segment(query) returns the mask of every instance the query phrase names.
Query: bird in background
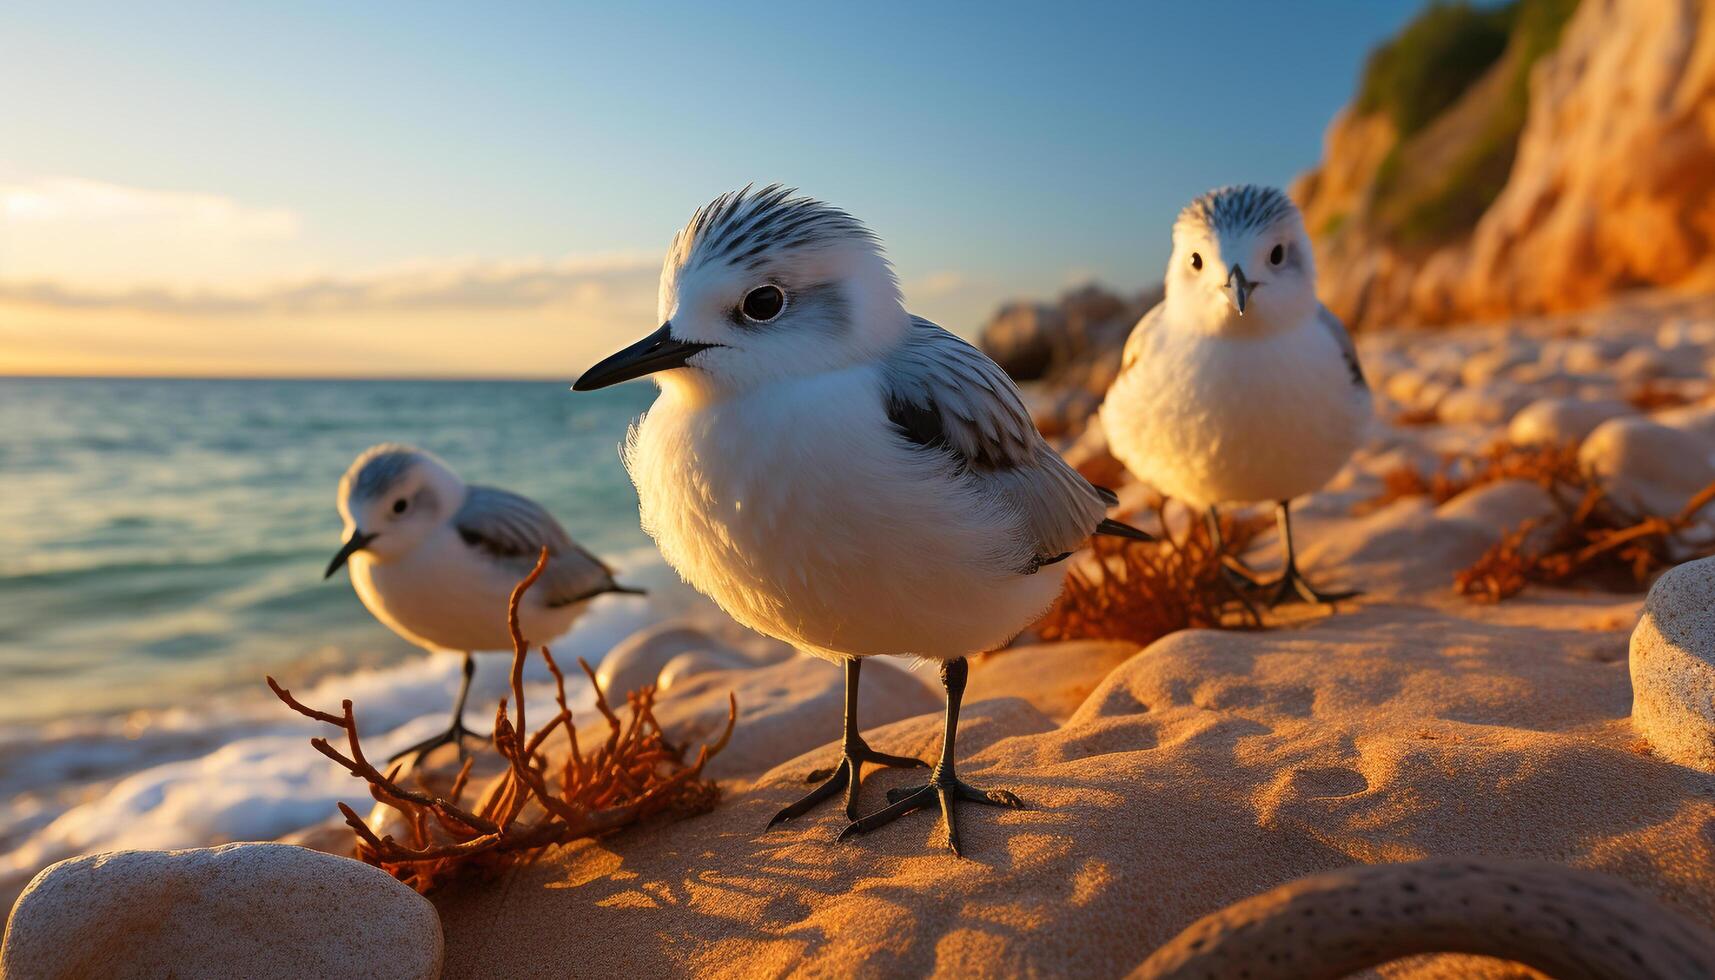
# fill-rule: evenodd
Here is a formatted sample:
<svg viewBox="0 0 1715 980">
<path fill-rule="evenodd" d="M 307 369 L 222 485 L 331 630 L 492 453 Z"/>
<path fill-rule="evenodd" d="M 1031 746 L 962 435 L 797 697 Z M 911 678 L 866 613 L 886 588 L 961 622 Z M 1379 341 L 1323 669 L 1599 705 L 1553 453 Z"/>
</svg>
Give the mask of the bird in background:
<svg viewBox="0 0 1715 980">
<path fill-rule="evenodd" d="M 595 596 L 607 593 L 643 594 L 616 583 L 610 568 L 576 544 L 546 509 L 524 496 L 494 487 L 468 485 L 435 455 L 406 445 L 380 444 L 361 453 L 340 480 L 337 501 L 346 540 L 326 568 L 324 579 L 348 565 L 352 583 L 365 608 L 403 639 L 429 650 L 443 649 L 463 652 L 462 679 L 448 730 L 395 754 L 415 760 L 436 747 L 457 743 L 462 757 L 464 737 L 476 737 L 461 720 L 474 672 L 474 652 L 512 649 L 507 609 L 513 587 L 532 570 L 543 546 L 549 548 L 549 562 L 538 584 L 525 595 L 519 610 L 520 628 L 527 637 L 546 641 L 564 634 Z"/>
<path fill-rule="evenodd" d="M 1217 548 L 1220 542 L 1218 504 L 1275 501 L 1285 564 L 1278 580 L 1262 584 L 1243 568 L 1244 585 L 1261 588 L 1269 606 L 1297 600 L 1324 604 L 1359 594 L 1316 590 L 1297 567 L 1291 521 L 1291 499 L 1324 487 L 1360 444 L 1372 416 L 1372 397 L 1351 338 L 1339 320 L 1317 300 L 1313 252 L 1300 212 L 1280 190 L 1249 185 L 1216 189 L 1192 201 L 1176 218 L 1163 300 L 1138 322 L 1125 344 L 1121 368 L 1099 412 L 1112 454 L 1138 478 L 1191 506 L 1204 509 Z"/>
<path fill-rule="evenodd" d="M 898 282 L 876 236 L 848 213 L 778 185 L 724 194 L 694 213 L 667 253 L 659 289 L 658 330 L 588 370 L 573 387 L 583 392 L 653 374 L 661 394 L 629 433 L 622 455 L 640 498 L 641 522 L 673 569 L 744 625 L 844 666 L 846 695 L 841 761 L 812 792 L 779 812 L 769 826 L 797 817 L 844 789 L 849 823 L 840 839 L 875 829 L 919 808 L 939 807 L 953 852 L 960 851 L 956 803 L 1022 807 L 1012 792 L 976 789 L 955 775 L 955 738 L 970 654 L 1001 647 L 1041 615 L 1061 591 L 1064 559 L 1095 533 L 1147 538 L 1143 533 L 1105 518 L 1113 494 L 1092 486 L 1046 445 L 1007 375 L 975 347 L 905 309 Z M 940 757 L 923 786 L 889 793 L 889 806 L 857 818 L 862 765 L 923 767 L 922 760 L 875 751 L 863 740 L 856 713 L 862 660 L 883 654 L 938 659 L 947 708 Z"/>
</svg>

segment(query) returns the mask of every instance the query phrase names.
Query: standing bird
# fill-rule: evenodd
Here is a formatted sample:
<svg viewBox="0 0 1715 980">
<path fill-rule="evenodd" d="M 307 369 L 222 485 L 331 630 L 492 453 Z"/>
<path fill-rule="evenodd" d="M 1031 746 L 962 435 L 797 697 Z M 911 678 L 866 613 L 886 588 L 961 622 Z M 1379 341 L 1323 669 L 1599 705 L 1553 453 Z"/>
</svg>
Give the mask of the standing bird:
<svg viewBox="0 0 1715 980">
<path fill-rule="evenodd" d="M 442 460 L 428 452 L 397 444 L 378 444 L 359 455 L 340 480 L 337 505 L 344 523 L 345 541 L 326 569 L 324 580 L 349 563 L 351 581 L 362 602 L 375 617 L 405 640 L 428 649 L 458 650 L 464 653 L 462 680 L 449 729 L 393 756 L 418 758 L 438 746 L 456 742 L 463 752 L 463 736 L 474 736 L 461 721 L 474 670 L 474 651 L 511 649 L 507 608 L 513 587 L 531 571 L 544 545 L 550 550 L 550 561 L 536 588 L 527 593 L 519 611 L 521 630 L 529 637 L 547 640 L 565 633 L 592 597 L 605 593 L 642 594 L 617 584 L 609 567 L 578 546 L 542 506 L 520 495 L 492 487 L 466 485 Z"/>
<path fill-rule="evenodd" d="M 855 819 L 862 764 L 923 767 L 921 760 L 875 752 L 863 740 L 855 715 L 861 660 L 879 654 L 940 659 L 947 709 L 940 759 L 924 787 L 889 794 L 890 806 L 850 823 L 840 837 L 866 832 L 916 810 L 939 804 L 953 852 L 959 852 L 955 802 L 1021 807 L 1011 792 L 978 790 L 956 778 L 954 743 L 969 654 L 999 647 L 1044 613 L 1062 588 L 1060 562 L 1095 532 L 1147 537 L 1103 516 L 1114 496 L 1089 484 L 1043 442 L 1008 375 L 973 346 L 905 310 L 898 283 L 876 237 L 848 213 L 780 186 L 726 193 L 695 213 L 667 252 L 660 284 L 658 330 L 588 370 L 574 387 L 585 392 L 653 373 L 661 395 L 629 434 L 622 455 L 639 494 L 642 523 L 672 567 L 741 623 L 845 667 L 846 703 L 841 762 L 820 786 L 776 815 L 769 825 L 794 818 L 845 788 L 847 816 Z"/>
<path fill-rule="evenodd" d="M 1315 590 L 1297 568 L 1290 519 L 1290 499 L 1322 488 L 1360 443 L 1372 414 L 1372 398 L 1352 341 L 1340 321 L 1317 300 L 1313 251 L 1298 209 L 1277 189 L 1247 185 L 1214 190 L 1192 201 L 1177 217 L 1163 300 L 1139 321 L 1125 345 L 1121 368 L 1099 412 L 1112 452 L 1132 473 L 1169 496 L 1206 510 L 1212 534 L 1219 543 L 1218 504 L 1233 502 L 1276 501 L 1285 564 L 1279 579 L 1263 586 L 1269 606 L 1298 599 L 1319 604 L 1357 595 Z"/>
</svg>

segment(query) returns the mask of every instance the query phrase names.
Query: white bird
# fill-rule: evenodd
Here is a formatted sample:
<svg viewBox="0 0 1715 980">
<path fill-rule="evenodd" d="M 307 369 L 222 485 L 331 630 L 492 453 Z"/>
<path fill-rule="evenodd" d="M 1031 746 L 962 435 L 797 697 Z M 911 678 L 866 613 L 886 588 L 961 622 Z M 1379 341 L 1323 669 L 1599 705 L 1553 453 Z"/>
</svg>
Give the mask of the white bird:
<svg viewBox="0 0 1715 980">
<path fill-rule="evenodd" d="M 1122 366 L 1099 412 L 1112 453 L 1135 475 L 1168 496 L 1207 510 L 1212 535 L 1219 536 L 1217 504 L 1276 501 L 1285 564 L 1279 580 L 1264 585 L 1270 606 L 1296 599 L 1329 603 L 1358 593 L 1320 593 L 1297 570 L 1291 528 L 1290 499 L 1322 488 L 1360 443 L 1372 416 L 1372 398 L 1353 344 L 1341 322 L 1317 300 L 1313 251 L 1297 207 L 1279 190 L 1248 185 L 1214 190 L 1194 200 L 1177 217 L 1163 300 L 1138 322 L 1124 347 Z"/>
<path fill-rule="evenodd" d="M 492 487 L 468 485 L 435 455 L 403 444 L 381 444 L 360 453 L 339 482 L 337 505 L 346 531 L 344 543 L 325 570 L 325 579 L 349 562 L 351 582 L 367 610 L 403 639 L 426 649 L 456 650 L 464 654 L 462 679 L 449 730 L 394 755 L 418 757 L 437 746 L 461 742 L 469 734 L 461 719 L 474 671 L 473 652 L 512 649 L 507 613 L 511 590 L 532 569 L 544 545 L 551 555 L 543 576 L 523 600 L 519 612 L 521 632 L 535 640 L 549 640 L 567 631 L 594 596 L 610 592 L 640 594 L 615 582 L 610 568 L 577 545 L 545 509 L 527 497 Z"/>
<path fill-rule="evenodd" d="M 574 388 L 587 391 L 654 373 L 661 395 L 631 431 L 622 453 L 640 498 L 641 522 L 671 566 L 741 623 L 846 667 L 846 709 L 841 762 L 817 789 L 775 816 L 772 827 L 846 788 L 848 817 L 855 817 L 862 763 L 922 767 L 922 761 L 872 751 L 859 733 L 855 711 L 861 657 L 898 654 L 940 660 L 948 709 L 941 755 L 926 786 L 890 796 L 891 805 L 849 825 L 840 837 L 868 831 L 914 810 L 939 804 L 953 851 L 959 851 L 955 801 L 1021 807 L 1011 792 L 976 790 L 955 777 L 954 740 L 969 655 L 1002 646 L 1043 613 L 1061 591 L 1063 572 L 1054 566 L 1096 532 L 1143 536 L 1103 516 L 1114 497 L 1090 485 L 1044 443 L 1007 374 L 974 347 L 907 310 L 878 240 L 850 214 L 777 186 L 724 194 L 696 212 L 672 242 L 659 283 L 659 330 L 586 371 Z"/>
</svg>

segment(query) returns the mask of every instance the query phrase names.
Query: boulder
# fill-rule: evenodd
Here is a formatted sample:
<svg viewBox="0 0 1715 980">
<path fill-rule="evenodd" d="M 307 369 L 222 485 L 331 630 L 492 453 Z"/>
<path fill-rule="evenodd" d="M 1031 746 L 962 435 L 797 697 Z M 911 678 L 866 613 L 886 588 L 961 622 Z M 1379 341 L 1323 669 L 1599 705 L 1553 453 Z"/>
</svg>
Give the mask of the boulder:
<svg viewBox="0 0 1715 980">
<path fill-rule="evenodd" d="M 1580 443 L 1601 423 L 1618 416 L 1636 414 L 1636 410 L 1627 403 L 1612 399 L 1593 400 L 1565 397 L 1540 399 L 1528 405 L 1513 417 L 1508 428 L 1508 439 L 1515 444 L 1528 445 Z"/>
<path fill-rule="evenodd" d="M 1485 424 L 1505 423 L 1531 400 L 1531 393 L 1517 385 L 1499 380 L 1477 387 L 1459 388 L 1448 393 L 1438 401 L 1436 411 L 1441 421 L 1452 424 L 1474 423 Z"/>
<path fill-rule="evenodd" d="M 1715 774 L 1715 611 L 1715 557 L 1683 563 L 1663 573 L 1648 593 L 1641 618 L 1630 640 L 1629 664 L 1633 692 L 1632 723 L 1658 757 Z"/>
<path fill-rule="evenodd" d="M 16 903 L 0 957 L 0 974 L 12 980 L 83 977 L 273 977 L 338 976 L 388 978 L 437 978 L 443 954 L 441 923 L 433 905 L 387 873 L 355 860 L 282 843 L 244 843 L 181 851 L 119 851 L 84 856 L 57 863 L 38 874 Z"/>
<path fill-rule="evenodd" d="M 712 652 L 739 658 L 722 644 L 702 631 L 678 622 L 669 621 L 650 626 L 633 634 L 613 647 L 597 668 L 597 678 L 603 688 L 611 697 L 622 701 L 625 693 L 656 682 L 663 668 L 676 657 L 693 651 Z"/>
<path fill-rule="evenodd" d="M 1711 464 L 1709 449 L 1699 438 L 1640 416 L 1613 418 L 1601 424 L 1586 438 L 1578 453 L 1580 465 L 1596 474 L 1610 494 L 1625 505 L 1644 513 L 1668 516 L 1676 514 L 1697 491 L 1715 479 L 1715 465 Z"/>
</svg>

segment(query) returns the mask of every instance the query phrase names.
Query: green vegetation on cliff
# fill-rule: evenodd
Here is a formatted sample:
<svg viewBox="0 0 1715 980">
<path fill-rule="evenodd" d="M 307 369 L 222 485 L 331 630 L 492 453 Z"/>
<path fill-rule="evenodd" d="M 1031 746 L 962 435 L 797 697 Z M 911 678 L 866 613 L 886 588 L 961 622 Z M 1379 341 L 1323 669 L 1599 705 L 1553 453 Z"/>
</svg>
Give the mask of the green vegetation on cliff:
<svg viewBox="0 0 1715 980">
<path fill-rule="evenodd" d="M 1508 179 L 1528 111 L 1530 69 L 1540 57 L 1554 50 L 1578 0 L 1519 0 L 1491 8 L 1437 1 L 1430 4 L 1400 35 L 1373 53 L 1367 64 L 1356 103 L 1359 112 L 1386 112 L 1398 134 L 1398 140 L 1376 173 L 1371 213 L 1381 232 L 1398 245 L 1431 248 L 1468 232 L 1497 197 Z M 1460 101 L 1481 86 L 1484 98 Z"/>
</svg>

